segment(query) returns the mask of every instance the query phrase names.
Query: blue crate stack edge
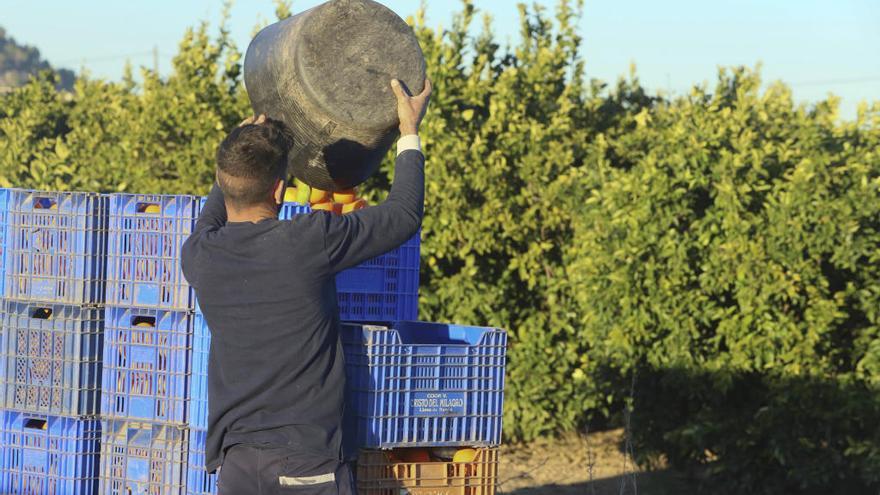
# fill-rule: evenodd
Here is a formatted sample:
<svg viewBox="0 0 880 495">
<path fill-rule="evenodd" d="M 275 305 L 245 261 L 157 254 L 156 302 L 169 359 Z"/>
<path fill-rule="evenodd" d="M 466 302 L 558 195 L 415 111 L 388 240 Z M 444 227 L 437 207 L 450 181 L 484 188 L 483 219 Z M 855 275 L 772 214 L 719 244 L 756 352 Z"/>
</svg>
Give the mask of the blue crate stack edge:
<svg viewBox="0 0 880 495">
<path fill-rule="evenodd" d="M 211 333 L 180 267 L 181 246 L 192 231 L 206 198 L 186 195 L 103 194 L 0 189 L 0 287 L 3 331 L 0 346 L 0 493 L 17 493 L 39 487 L 36 492 L 121 494 L 146 492 L 203 495 L 216 493 L 216 476 L 204 472 L 207 419 L 207 361 Z M 339 274 L 336 279 L 350 392 L 346 402 L 356 409 L 358 446 L 373 449 L 439 446 L 495 447 L 500 443 L 506 340 L 506 333 L 501 329 L 418 322 L 419 233 L 397 249 Z M 309 206 L 285 203 L 278 217 L 284 221 L 310 212 Z"/>
<path fill-rule="evenodd" d="M 186 195 L 112 194 L 109 199 L 110 225 L 107 281 L 107 306 L 103 360 L 101 411 L 103 429 L 100 476 L 100 493 L 116 494 L 139 493 L 184 493 L 189 444 L 188 413 L 188 382 L 191 372 L 191 345 L 195 297 L 181 270 L 180 262 L 182 246 L 193 230 L 199 209 L 201 197 Z"/>
<path fill-rule="evenodd" d="M 60 493 L 83 494 L 97 493 L 101 431 L 98 405 L 103 337 L 109 197 L 93 193 L 36 191 L 20 189 L 8 189 L 0 192 L 0 220 L 2 224 L 2 333 L 0 373 L 0 493 Z"/>
</svg>

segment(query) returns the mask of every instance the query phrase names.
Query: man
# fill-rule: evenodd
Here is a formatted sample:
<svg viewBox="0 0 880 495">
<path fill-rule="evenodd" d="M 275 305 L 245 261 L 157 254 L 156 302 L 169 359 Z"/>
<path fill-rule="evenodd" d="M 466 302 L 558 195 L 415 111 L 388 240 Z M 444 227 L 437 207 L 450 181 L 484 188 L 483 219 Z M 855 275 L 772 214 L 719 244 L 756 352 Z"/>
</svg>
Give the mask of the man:
<svg viewBox="0 0 880 495">
<path fill-rule="evenodd" d="M 424 199 L 424 160 L 417 132 L 433 91 L 428 81 L 422 94 L 412 98 L 396 79 L 391 85 L 397 99 L 400 128 L 394 182 L 385 203 L 342 216 L 320 211 L 281 222 L 276 218 L 284 196 L 287 155 L 292 138 L 282 123 L 262 117 L 248 119 L 230 133 L 218 148 L 216 180 L 194 231 L 183 247 L 182 264 L 185 276 L 195 289 L 212 335 L 208 369 L 209 411 L 206 466 L 209 473 L 219 468 L 219 495 L 284 493 L 317 494 L 356 494 L 349 464 L 353 449 L 343 442 L 344 391 L 345 381 L 334 275 L 400 245 L 420 229 Z"/>
</svg>

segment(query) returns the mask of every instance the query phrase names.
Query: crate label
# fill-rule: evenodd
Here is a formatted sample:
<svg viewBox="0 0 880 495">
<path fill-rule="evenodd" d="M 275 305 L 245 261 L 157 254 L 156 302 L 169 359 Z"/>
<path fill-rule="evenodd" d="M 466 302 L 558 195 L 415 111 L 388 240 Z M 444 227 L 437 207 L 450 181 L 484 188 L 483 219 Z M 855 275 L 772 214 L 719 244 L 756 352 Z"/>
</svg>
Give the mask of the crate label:
<svg viewBox="0 0 880 495">
<path fill-rule="evenodd" d="M 466 410 L 465 403 L 465 392 L 413 392 L 411 395 L 411 404 L 412 414 L 418 416 L 460 416 L 464 415 Z"/>
</svg>

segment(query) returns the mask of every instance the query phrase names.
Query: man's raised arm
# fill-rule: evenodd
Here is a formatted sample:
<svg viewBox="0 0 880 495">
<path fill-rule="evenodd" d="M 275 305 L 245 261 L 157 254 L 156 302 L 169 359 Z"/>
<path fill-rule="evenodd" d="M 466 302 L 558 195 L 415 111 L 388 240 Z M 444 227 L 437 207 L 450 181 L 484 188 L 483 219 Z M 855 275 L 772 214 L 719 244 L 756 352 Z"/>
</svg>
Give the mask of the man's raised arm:
<svg viewBox="0 0 880 495">
<path fill-rule="evenodd" d="M 227 221 L 227 214 L 223 194 L 218 184 L 215 181 L 198 218 L 195 230 L 198 231 L 205 229 L 214 229 L 222 227 Z"/>
<path fill-rule="evenodd" d="M 391 86 L 397 98 L 401 137 L 399 141 L 393 183 L 386 201 L 379 205 L 359 210 L 351 214 L 341 216 L 325 214 L 325 245 L 331 268 L 334 272 L 339 272 L 398 247 L 415 234 L 420 229 L 424 208 L 424 171 L 425 157 L 422 153 L 418 130 L 429 103 L 432 90 L 430 80 L 426 80 L 424 91 L 415 97 L 410 96 L 402 85 L 396 79 Z"/>
</svg>

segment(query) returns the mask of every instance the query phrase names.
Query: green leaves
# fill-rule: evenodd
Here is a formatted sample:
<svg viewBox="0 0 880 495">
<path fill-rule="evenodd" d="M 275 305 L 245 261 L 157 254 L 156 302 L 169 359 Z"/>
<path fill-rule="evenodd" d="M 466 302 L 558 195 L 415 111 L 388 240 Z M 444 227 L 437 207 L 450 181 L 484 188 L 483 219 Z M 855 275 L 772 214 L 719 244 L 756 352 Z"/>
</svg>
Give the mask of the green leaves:
<svg viewBox="0 0 880 495">
<path fill-rule="evenodd" d="M 657 386 L 657 393 L 639 403 L 642 410 L 634 423 L 644 455 L 662 454 L 681 467 L 693 468 L 713 461 L 713 471 L 736 479 L 746 492 L 785 492 L 795 485 L 829 487 L 843 476 L 863 482 L 875 482 L 861 473 L 876 470 L 878 427 L 851 421 L 819 397 L 832 393 L 863 414 L 877 407 L 875 366 L 880 273 L 875 262 L 880 251 L 880 192 L 870 186 L 880 170 L 876 152 L 880 128 L 826 119 L 835 112 L 824 103 L 811 110 L 793 105 L 789 92 L 776 86 L 761 94 L 758 76 L 742 69 L 721 73 L 714 93 L 697 90 L 688 96 L 622 117 L 623 126 L 602 135 L 586 158 L 586 175 L 578 188 L 592 191 L 573 218 L 574 236 L 565 260 L 571 294 L 581 316 L 583 339 L 590 342 L 591 376 L 600 376 L 601 366 L 609 366 L 623 376 L 638 368 L 641 376 L 676 376 L 677 384 L 643 382 L 640 388 Z M 829 445 L 821 433 L 828 422 L 840 425 L 840 435 L 875 438 L 873 453 L 848 457 L 851 445 L 842 440 L 832 447 L 845 462 L 796 455 L 808 445 Z M 743 430 L 744 410 L 769 402 L 775 405 L 765 412 L 766 426 Z M 712 395 L 746 383 L 756 391 L 750 396 L 731 396 L 736 405 L 717 401 Z M 600 388 L 623 400 L 628 392 L 611 381 Z M 773 455 L 767 456 L 766 442 L 773 444 Z"/>
<path fill-rule="evenodd" d="M 55 92 L 53 75 L 45 74 L 0 99 L 0 182 L 16 186 L 68 190 L 124 191 L 200 194 L 208 191 L 213 175 L 215 148 L 225 134 L 249 109 L 240 78 L 240 53 L 231 44 L 224 26 L 215 39 L 209 35 L 207 25 L 203 24 L 187 32 L 174 59 L 174 70 L 166 80 L 147 69 L 142 69 L 142 85 L 136 85 L 130 77 L 118 83 L 80 77 L 71 93 Z"/>
<path fill-rule="evenodd" d="M 579 109 L 586 103 L 581 72 L 573 71 L 578 49 L 571 8 L 555 22 L 543 13 L 522 8 L 524 32 L 530 33 L 512 53 L 500 53 L 487 23 L 471 37 L 471 24 L 478 13 L 471 2 L 465 2 L 449 31 L 436 32 L 425 27 L 423 18 L 417 15 L 415 27 L 428 61 L 429 74 L 438 89 L 422 133 L 428 157 L 427 212 L 423 227 L 422 317 L 434 320 L 472 322 L 502 326 L 511 330 L 510 388 L 507 393 L 506 431 L 512 438 L 526 438 L 576 426 L 585 416 L 584 404 L 590 401 L 591 387 L 575 385 L 571 378 L 585 347 L 570 330 L 575 314 L 570 306 L 549 303 L 561 299 L 555 288 L 565 277 L 561 254 L 571 235 L 571 205 L 581 195 L 568 196 L 573 180 L 572 169 L 579 165 L 590 130 Z"/>
</svg>

